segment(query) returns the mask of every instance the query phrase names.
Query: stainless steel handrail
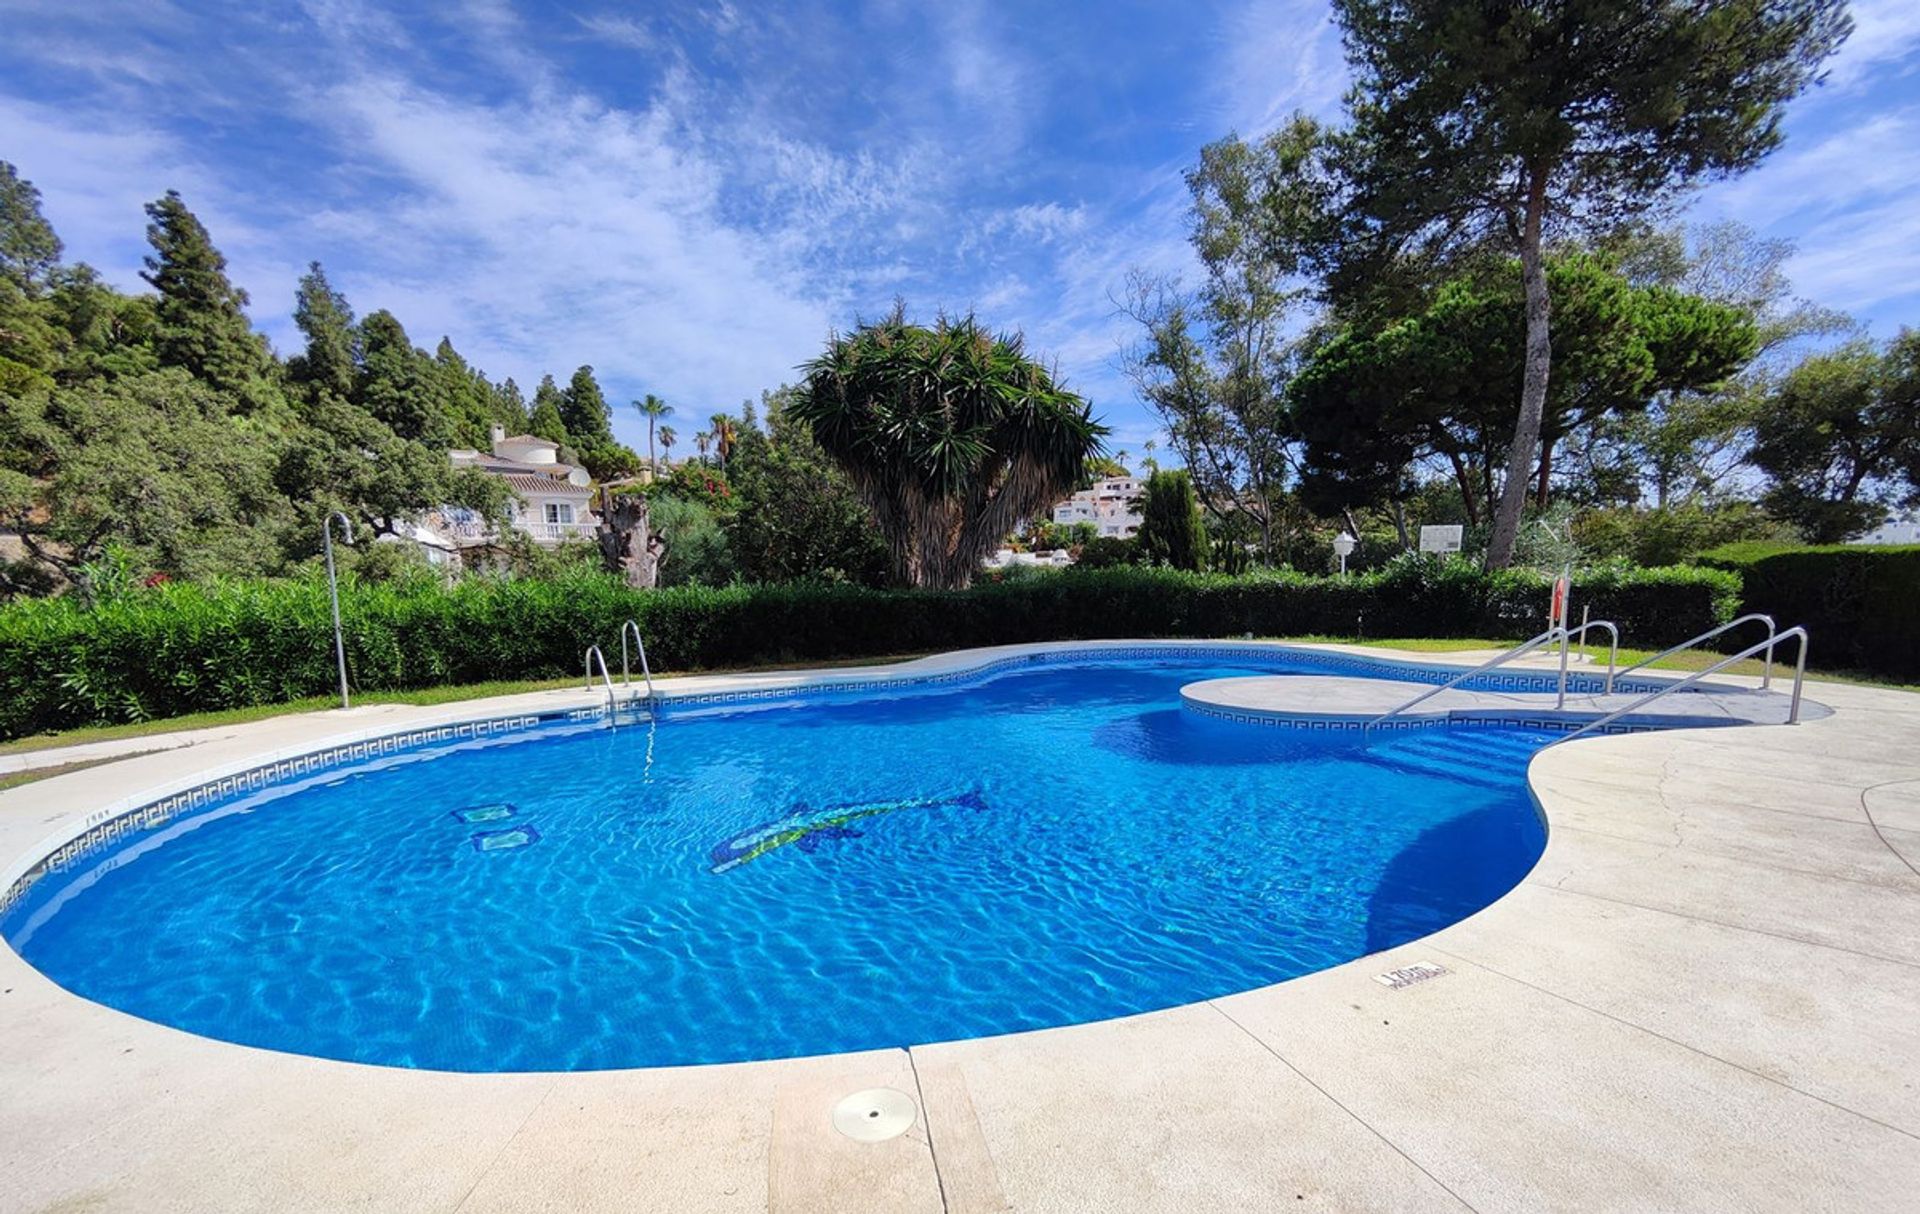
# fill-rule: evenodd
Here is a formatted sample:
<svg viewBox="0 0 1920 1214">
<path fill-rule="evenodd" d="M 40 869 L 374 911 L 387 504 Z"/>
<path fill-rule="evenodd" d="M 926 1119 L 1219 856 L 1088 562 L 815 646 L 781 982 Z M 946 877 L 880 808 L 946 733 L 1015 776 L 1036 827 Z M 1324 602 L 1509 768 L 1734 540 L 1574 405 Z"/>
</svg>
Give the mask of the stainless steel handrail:
<svg viewBox="0 0 1920 1214">
<path fill-rule="evenodd" d="M 1447 690 L 1541 647 L 1563 639 L 1567 630 L 1557 625 L 1527 641 L 1470 670 L 1463 673 L 1368 721 L 1363 727 L 1363 737 L 1376 726 Z"/>
<path fill-rule="evenodd" d="M 585 654 L 585 669 L 586 689 L 591 690 L 591 680 L 594 662 L 598 659 L 608 700 L 608 722 L 610 727 L 615 726 L 616 694 L 604 655 L 597 644 L 588 648 Z"/>
<path fill-rule="evenodd" d="M 1804 627 L 1796 626 L 1770 635 L 1766 639 L 1681 680 L 1663 687 L 1568 734 L 1549 745 L 1558 745 L 1605 726 L 1663 697 L 1698 683 L 1708 676 L 1764 650 L 1770 655 L 1773 649 L 1790 638 L 1798 638 L 1799 642 L 1794 681 L 1787 724 L 1798 724 L 1809 637 Z"/>
<path fill-rule="evenodd" d="M 643 639 L 637 621 L 630 618 L 622 625 L 620 637 L 622 653 L 623 673 L 623 685 L 631 685 L 629 648 L 627 642 L 628 633 L 631 632 L 637 649 L 649 701 L 654 697 L 654 691 Z"/>
<path fill-rule="evenodd" d="M 350 519 L 339 510 L 328 514 L 323 521 L 323 540 L 337 662 L 341 705 L 343 710 L 350 706 L 347 670 L 344 654 L 344 644 L 339 605 L 332 535 L 332 521 L 337 518 L 342 524 L 345 542 L 350 545 L 354 542 Z"/>
<path fill-rule="evenodd" d="M 1570 632 L 1569 641 L 1577 641 L 1584 645 L 1585 634 L 1590 630 L 1603 628 L 1608 631 L 1610 638 L 1609 664 L 1604 689 L 1605 694 L 1612 694 L 1613 690 L 1619 645 L 1619 630 L 1613 622 L 1605 620 L 1585 622 Z"/>
<path fill-rule="evenodd" d="M 1668 657 L 1696 647 L 1709 640 L 1748 622 L 1759 621 L 1766 623 L 1769 641 L 1784 634 L 1777 632 L 1775 620 L 1769 615 L 1762 613 L 1751 613 L 1737 618 L 1627 667 L 1619 672 L 1622 677 L 1649 666 Z M 1773 648 L 1769 646 L 1760 690 L 1770 689 L 1773 660 Z"/>
</svg>

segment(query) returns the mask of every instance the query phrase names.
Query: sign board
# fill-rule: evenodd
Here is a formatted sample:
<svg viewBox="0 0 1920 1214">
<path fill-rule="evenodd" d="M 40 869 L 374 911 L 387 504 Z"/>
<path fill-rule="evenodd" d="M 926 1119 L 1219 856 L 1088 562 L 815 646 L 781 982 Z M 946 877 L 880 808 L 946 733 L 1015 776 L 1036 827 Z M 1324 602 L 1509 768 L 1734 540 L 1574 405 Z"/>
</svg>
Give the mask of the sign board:
<svg viewBox="0 0 1920 1214">
<path fill-rule="evenodd" d="M 1437 964 L 1429 962 L 1418 962 L 1376 976 L 1375 980 L 1393 990 L 1397 990 L 1447 974 L 1451 972 Z"/>
<path fill-rule="evenodd" d="M 1420 527 L 1420 537 L 1419 548 L 1421 552 L 1442 553 L 1455 553 L 1460 551 L 1462 547 L 1464 529 L 1463 525 L 1428 525 Z"/>
</svg>

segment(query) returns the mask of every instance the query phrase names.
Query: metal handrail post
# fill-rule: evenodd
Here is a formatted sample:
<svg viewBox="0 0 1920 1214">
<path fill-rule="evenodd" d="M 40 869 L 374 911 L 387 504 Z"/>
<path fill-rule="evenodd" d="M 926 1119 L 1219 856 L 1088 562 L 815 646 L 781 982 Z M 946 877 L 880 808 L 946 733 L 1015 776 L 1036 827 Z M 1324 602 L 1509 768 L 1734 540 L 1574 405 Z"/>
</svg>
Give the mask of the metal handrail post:
<svg viewBox="0 0 1920 1214">
<path fill-rule="evenodd" d="M 1472 678 L 1505 664 L 1561 637 L 1565 629 L 1554 627 L 1470 670 L 1464 672 L 1396 707 L 1368 721 L 1363 727 L 1363 735 L 1379 724 L 1423 702 Z"/>
<path fill-rule="evenodd" d="M 1612 694 L 1614 685 L 1619 645 L 1619 629 L 1613 622 L 1605 620 L 1583 622 L 1582 627 L 1574 633 L 1581 638 L 1582 647 L 1584 652 L 1585 635 L 1590 629 L 1605 628 L 1610 633 L 1610 647 L 1608 671 L 1605 684 L 1605 694 Z"/>
<path fill-rule="evenodd" d="M 591 690 L 591 680 L 594 662 L 598 659 L 608 699 L 608 723 L 610 728 L 615 727 L 616 695 L 604 655 L 598 644 L 588 647 L 584 657 L 585 669 L 585 685 L 587 690 Z"/>
<path fill-rule="evenodd" d="M 345 543 L 352 545 L 353 539 L 350 519 L 342 512 L 336 511 L 328 514 L 323 520 L 323 546 L 329 586 L 331 613 L 335 644 L 341 706 L 343 710 L 350 706 L 347 671 L 344 653 L 344 644 L 338 597 L 337 576 L 333 552 L 332 521 L 338 518 L 342 525 Z"/>
<path fill-rule="evenodd" d="M 649 701 L 653 698 L 654 693 L 649 664 L 638 622 L 630 618 L 622 626 L 620 637 L 621 642 L 623 666 L 623 684 L 627 685 L 631 683 L 627 635 L 631 630 L 640 660 Z"/>
<path fill-rule="evenodd" d="M 1766 624 L 1770 641 L 1781 634 L 1777 632 L 1775 619 L 1764 613 L 1751 613 L 1737 618 L 1624 668 L 1619 673 L 1624 676 L 1681 652 L 1697 647 L 1703 643 L 1748 622 L 1759 621 Z M 1770 690 L 1773 650 L 1769 646 L 1761 690 Z"/>
<path fill-rule="evenodd" d="M 1563 626 L 1561 630 L 1559 671 L 1556 709 L 1564 709 L 1568 682 L 1569 651 L 1571 635 Z"/>
<path fill-rule="evenodd" d="M 1780 632 L 1679 681 L 1665 686 L 1587 724 L 1551 744 L 1556 746 L 1589 732 L 1599 729 L 1665 696 L 1695 685 L 1714 673 L 1763 651 L 1769 651 L 1792 637 L 1800 640 L 1794 689 L 1791 697 L 1788 724 L 1798 724 L 1806 657 L 1809 639 L 1806 629 L 1800 625 Z"/>
</svg>

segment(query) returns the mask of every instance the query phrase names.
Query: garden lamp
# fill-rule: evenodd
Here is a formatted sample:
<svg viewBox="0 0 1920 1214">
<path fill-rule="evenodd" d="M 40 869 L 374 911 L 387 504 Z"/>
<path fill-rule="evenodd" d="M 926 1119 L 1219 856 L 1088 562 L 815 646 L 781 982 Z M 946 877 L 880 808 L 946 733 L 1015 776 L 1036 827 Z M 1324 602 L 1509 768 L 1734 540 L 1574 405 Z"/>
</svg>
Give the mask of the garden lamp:
<svg viewBox="0 0 1920 1214">
<path fill-rule="evenodd" d="M 1333 548 L 1339 560 L 1339 572 L 1343 576 L 1347 573 L 1346 567 L 1347 559 L 1356 547 L 1356 539 L 1350 534 L 1342 530 L 1333 541 Z"/>
</svg>

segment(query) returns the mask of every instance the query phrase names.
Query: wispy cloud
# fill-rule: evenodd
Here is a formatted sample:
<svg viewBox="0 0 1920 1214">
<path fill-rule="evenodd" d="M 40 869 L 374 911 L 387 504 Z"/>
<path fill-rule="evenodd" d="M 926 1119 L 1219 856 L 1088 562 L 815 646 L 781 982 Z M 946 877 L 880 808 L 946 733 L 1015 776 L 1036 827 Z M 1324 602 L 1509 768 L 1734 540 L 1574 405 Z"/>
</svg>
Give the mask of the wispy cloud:
<svg viewBox="0 0 1920 1214">
<path fill-rule="evenodd" d="M 1300 108 L 1332 118 L 1348 78 L 1335 31 L 1320 0 L 1201 0 L 1177 13 L 971 0 L 927 7 L 907 0 L 797 0 L 778 6 L 671 0 L 638 6 L 591 0 L 558 11 L 513 0 L 465 0 L 431 9 L 373 0 L 304 0 L 299 8 L 215 9 L 191 2 L 0 0 L 0 153 L 38 182 L 71 252 L 136 287 L 145 201 L 178 186 L 211 226 L 265 329 L 287 346 L 294 279 L 308 258 L 320 258 L 360 312 L 389 307 L 424 345 L 445 334 L 489 373 L 527 379 L 591 362 L 617 401 L 651 390 L 699 409 L 723 407 L 790 377 L 832 327 L 884 311 L 897 294 L 920 314 L 974 307 L 993 325 L 1018 329 L 1098 406 L 1134 452 L 1153 429 L 1115 365 L 1132 332 L 1113 304 L 1129 269 L 1191 273 L 1182 172 L 1204 143 L 1234 130 L 1256 136 Z M 1800 241 L 1796 286 L 1824 302 L 1886 314 L 1920 305 L 1902 285 L 1920 281 L 1910 199 L 1920 193 L 1920 98 L 1912 87 L 1920 14 L 1907 0 L 1858 0 L 1859 31 L 1824 90 L 1800 106 L 1789 148 L 1754 175 L 1709 191 L 1702 206 Z"/>
</svg>

